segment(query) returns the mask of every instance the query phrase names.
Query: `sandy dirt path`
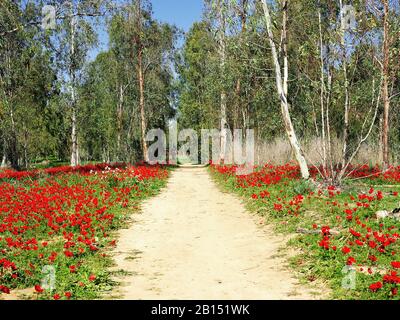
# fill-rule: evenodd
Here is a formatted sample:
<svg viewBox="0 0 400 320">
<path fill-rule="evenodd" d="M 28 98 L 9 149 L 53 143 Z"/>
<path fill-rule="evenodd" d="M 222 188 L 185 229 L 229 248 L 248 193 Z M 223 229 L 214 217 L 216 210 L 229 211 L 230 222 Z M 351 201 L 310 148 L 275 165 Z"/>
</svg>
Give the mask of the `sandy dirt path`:
<svg viewBox="0 0 400 320">
<path fill-rule="evenodd" d="M 130 227 L 119 232 L 119 242 L 114 252 L 116 265 L 113 269 L 126 271 L 130 273 L 115 280 L 122 282 L 113 296 L 119 299 L 245 299 L 313 299 L 318 298 L 310 287 L 301 287 L 286 267 L 286 260 L 279 248 L 285 245 L 287 239 L 274 235 L 271 227 L 258 225 L 259 219 L 247 212 L 239 199 L 229 193 L 224 193 L 214 184 L 205 168 L 180 168 L 173 172 L 167 186 L 160 195 L 145 202 L 142 207 L 142 213 L 133 216 L 134 221 Z"/>
</svg>

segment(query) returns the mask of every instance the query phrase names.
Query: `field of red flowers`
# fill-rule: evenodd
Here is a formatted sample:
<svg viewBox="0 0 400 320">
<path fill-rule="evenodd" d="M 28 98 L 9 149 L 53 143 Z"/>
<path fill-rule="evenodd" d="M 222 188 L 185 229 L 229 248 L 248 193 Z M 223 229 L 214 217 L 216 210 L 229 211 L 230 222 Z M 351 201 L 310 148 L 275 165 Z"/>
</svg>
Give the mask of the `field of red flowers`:
<svg viewBox="0 0 400 320">
<path fill-rule="evenodd" d="M 161 167 L 98 164 L 78 167 L 59 167 L 42 170 L 18 172 L 8 170 L 0 172 L 0 297 L 21 288 L 32 288 L 39 299 L 90 299 L 98 297 L 100 293 L 111 289 L 112 283 L 107 267 L 111 261 L 107 254 L 107 250 L 114 246 L 116 241 L 113 237 L 113 231 L 122 226 L 130 212 L 137 207 L 138 201 L 155 193 L 164 185 L 169 171 Z"/>
<path fill-rule="evenodd" d="M 304 281 L 312 282 L 318 279 L 329 283 L 332 298 L 341 299 L 400 299 L 398 291 L 400 287 L 400 221 L 393 218 L 377 219 L 374 214 L 381 209 L 391 211 L 400 207 L 400 167 L 393 167 L 382 175 L 378 167 L 372 168 L 365 166 L 349 168 L 349 178 L 340 189 L 333 186 L 321 187 L 322 184 L 305 182 L 300 179 L 299 168 L 291 163 L 280 166 L 268 165 L 257 167 L 252 174 L 245 176 L 236 176 L 236 166 L 224 166 L 212 165 L 210 170 L 218 182 L 247 199 L 249 208 L 264 216 L 268 220 L 274 222 L 278 231 L 298 234 L 289 244 L 301 249 L 301 254 L 291 259 L 291 265 L 301 273 Z M 316 168 L 311 168 L 314 179 L 318 180 Z"/>
</svg>

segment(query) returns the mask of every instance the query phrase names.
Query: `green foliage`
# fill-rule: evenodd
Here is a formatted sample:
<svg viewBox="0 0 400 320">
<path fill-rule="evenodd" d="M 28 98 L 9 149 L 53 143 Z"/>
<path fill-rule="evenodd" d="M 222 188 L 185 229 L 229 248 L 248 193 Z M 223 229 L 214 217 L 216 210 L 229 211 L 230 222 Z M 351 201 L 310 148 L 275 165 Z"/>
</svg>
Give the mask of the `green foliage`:
<svg viewBox="0 0 400 320">
<path fill-rule="evenodd" d="M 399 219 L 390 219 L 378 220 L 373 217 L 378 210 L 392 210 L 400 205 L 398 195 L 400 188 L 399 183 L 388 186 L 380 186 L 370 194 L 371 186 L 376 184 L 377 180 L 349 181 L 341 193 L 336 191 L 330 194 L 326 188 L 316 189 L 308 182 L 302 182 L 296 179 L 283 178 L 279 183 L 252 185 L 242 188 L 236 175 L 223 174 L 211 168 L 210 173 L 221 187 L 242 197 L 246 204 L 247 208 L 265 218 L 266 222 L 272 224 L 277 232 L 292 235 L 286 246 L 296 249 L 297 254 L 290 258 L 290 267 L 300 275 L 302 282 L 307 283 L 317 282 L 317 286 L 329 289 L 322 298 L 356 300 L 374 299 L 372 300 L 390 299 L 399 300 L 399 295 L 393 295 L 390 290 L 391 284 L 384 284 L 384 289 L 372 292 L 369 287 L 372 283 L 382 281 L 383 275 L 392 271 L 391 262 L 399 260 L 399 243 L 395 240 L 391 246 L 382 251 L 377 250 L 380 244 L 375 235 L 387 234 L 397 238 L 400 223 Z M 346 289 L 342 288 L 342 282 L 348 273 L 345 268 L 348 264 L 348 257 L 354 258 L 356 262 L 353 267 L 357 268 L 354 289 Z M 320 245 L 324 237 L 321 230 L 325 225 L 338 232 L 329 236 L 329 250 Z M 348 220 L 344 212 L 346 208 L 357 208 L 353 219 Z M 301 203 L 290 205 L 291 199 L 299 195 L 305 196 Z M 359 200 L 358 195 L 368 194 L 374 198 L 371 202 Z M 257 195 L 265 191 L 269 193 L 268 197 L 254 199 L 252 195 Z M 348 231 L 352 229 L 361 233 L 357 238 Z M 311 234 L 298 234 L 298 228 L 309 231 Z M 378 190 L 382 192 L 383 198 L 379 200 L 375 196 Z M 351 252 L 346 254 L 341 250 L 346 246 L 351 248 Z M 377 247 L 373 248 L 369 245 L 369 241 L 378 243 Z M 282 209 L 277 210 L 274 205 L 284 203 Z M 293 214 L 294 206 L 298 206 L 297 214 Z M 368 273 L 368 268 L 376 271 L 371 274 Z M 371 261 L 371 256 L 377 257 L 376 261 Z M 382 274 L 375 270 L 385 270 Z M 362 202 L 368 205 L 357 206 Z M 369 234 L 368 238 L 363 238 L 365 234 Z M 363 240 L 357 244 L 353 242 Z M 399 285 L 393 284 L 393 288 Z"/>
<path fill-rule="evenodd" d="M 293 189 L 295 195 L 296 194 L 305 195 L 315 191 L 316 190 L 316 186 L 315 185 L 312 181 L 308 180 L 295 180 L 291 182 L 291 185 L 289 184 Z"/>
<path fill-rule="evenodd" d="M 140 151 L 140 122 L 138 106 L 139 102 L 137 66 L 137 49 L 134 41 L 135 33 L 134 22 L 127 13 L 134 8 L 130 6 L 127 11 L 121 11 L 112 16 L 108 24 L 108 30 L 110 41 L 110 48 L 106 51 L 101 53 L 86 67 L 86 77 L 80 90 L 82 101 L 82 110 L 80 117 L 82 152 L 88 160 L 101 159 L 105 161 L 136 161 L 142 158 Z M 174 90 L 172 62 L 175 52 L 175 44 L 178 31 L 174 26 L 157 22 L 153 20 L 149 11 L 143 11 L 144 27 L 142 31 L 145 89 L 146 119 L 148 128 L 165 128 L 168 120 L 174 116 L 173 102 Z"/>
<path fill-rule="evenodd" d="M 67 161 L 70 156 L 71 138 L 71 102 L 69 73 L 73 71 L 77 96 L 78 134 L 81 161 L 135 161 L 142 158 L 141 151 L 137 58 L 138 48 L 135 39 L 138 31 L 135 15 L 136 1 L 128 2 L 124 10 L 109 9 L 112 2 L 79 1 L 79 9 L 89 15 L 76 17 L 75 52 L 71 58 L 71 13 L 66 1 L 60 1 L 63 18 L 57 19 L 57 30 L 42 30 L 40 24 L 41 6 L 52 1 L 30 1 L 26 6 L 20 1 L 3 0 L 1 4 L 0 20 L 0 154 L 15 168 L 25 167 L 38 158 L 55 157 L 61 161 Z M 182 32 L 174 26 L 157 21 L 152 17 L 151 1 L 143 1 L 141 40 L 143 47 L 143 64 L 145 84 L 145 103 L 147 128 L 164 128 L 168 120 L 177 116 L 180 126 L 199 130 L 205 128 L 218 128 L 220 124 L 221 91 L 227 92 L 227 120 L 230 128 L 254 128 L 259 141 L 272 140 L 284 134 L 271 57 L 262 9 L 257 0 L 230 0 L 222 1 L 206 0 L 202 21 L 195 22 L 184 38 L 183 47 L 178 51 L 177 41 Z M 323 42 L 324 77 L 332 79 L 329 93 L 325 91 L 325 110 L 329 109 L 331 138 L 341 140 L 343 133 L 345 95 L 343 64 L 347 63 L 350 104 L 348 156 L 354 151 L 361 136 L 365 133 L 372 116 L 370 111 L 379 95 L 381 77 L 382 17 L 375 12 L 366 9 L 361 1 L 353 1 L 357 14 L 357 28 L 346 35 L 347 52 L 343 55 L 340 45 L 342 35 L 339 25 L 339 4 L 314 0 L 299 0 L 289 4 L 288 40 L 289 80 L 288 97 L 291 115 L 296 130 L 301 140 L 312 141 L 321 131 L 321 73 L 320 40 Z M 400 100 L 399 90 L 400 66 L 397 61 L 400 45 L 397 35 L 400 29 L 399 13 L 390 3 L 390 87 L 391 103 L 394 107 Z M 391 112 L 390 127 L 392 158 L 396 160 L 400 146 L 400 118 L 397 112 Z M 88 52 L 98 46 L 97 29 L 105 25 L 109 38 L 109 47 L 90 60 Z M 275 39 L 280 39 L 282 23 L 280 1 L 272 1 L 271 5 Z M 379 144 L 381 108 L 369 140 L 374 143 Z M 225 62 L 222 69 L 219 51 L 218 37 L 224 28 Z M 220 7 L 225 18 L 225 26 L 221 25 L 219 19 Z M 94 17 L 103 8 L 107 14 Z M 322 14 L 319 26 L 319 10 Z"/>
</svg>

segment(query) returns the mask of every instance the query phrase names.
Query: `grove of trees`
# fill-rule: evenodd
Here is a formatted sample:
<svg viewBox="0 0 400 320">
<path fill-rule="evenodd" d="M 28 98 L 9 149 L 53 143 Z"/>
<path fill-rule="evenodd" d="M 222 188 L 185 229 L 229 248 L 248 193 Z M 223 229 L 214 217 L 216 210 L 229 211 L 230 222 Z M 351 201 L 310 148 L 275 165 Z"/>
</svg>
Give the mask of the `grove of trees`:
<svg viewBox="0 0 400 320">
<path fill-rule="evenodd" d="M 258 148 L 281 137 L 290 144 L 292 158 L 299 162 L 304 179 L 308 177 L 308 165 L 318 165 L 321 175 L 332 182 L 342 181 L 350 163 L 360 163 L 359 153 L 368 145 L 371 159 L 381 165 L 383 170 L 398 162 L 400 147 L 400 0 L 204 0 L 203 17 L 185 34 L 175 26 L 154 19 L 150 0 L 103 1 L 75 0 L 56 1 L 34 0 L 30 1 L 2 0 L 0 4 L 0 153 L 3 167 L 8 164 L 16 169 L 28 168 L 32 162 L 50 158 L 76 165 L 83 161 L 130 161 L 147 160 L 146 131 L 152 128 L 166 129 L 169 120 L 177 118 L 180 127 L 196 129 L 220 128 L 222 152 L 226 144 L 225 129 L 255 129 Z M 45 4 L 57 7 L 56 29 L 42 28 L 42 9 Z M 100 27 L 104 27 L 108 35 L 108 47 L 91 60 L 88 53 L 98 45 Z M 177 46 L 182 36 L 183 46 Z"/>
</svg>

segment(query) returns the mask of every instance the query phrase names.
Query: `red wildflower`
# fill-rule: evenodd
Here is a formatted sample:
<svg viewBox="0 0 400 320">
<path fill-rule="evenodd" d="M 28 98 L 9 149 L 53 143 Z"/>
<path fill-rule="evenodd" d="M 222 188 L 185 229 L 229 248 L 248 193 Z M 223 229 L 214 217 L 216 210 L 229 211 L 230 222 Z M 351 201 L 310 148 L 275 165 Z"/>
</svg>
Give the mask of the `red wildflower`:
<svg viewBox="0 0 400 320">
<path fill-rule="evenodd" d="M 365 244 L 361 241 L 357 239 L 355 242 L 357 245 L 362 246 Z"/>
<path fill-rule="evenodd" d="M 342 252 L 345 254 L 347 254 L 351 252 L 351 249 L 346 246 L 342 248 Z"/>
<path fill-rule="evenodd" d="M 371 291 L 375 292 L 381 288 L 382 288 L 383 285 L 382 282 L 378 282 L 371 284 L 369 287 L 369 288 Z"/>
<path fill-rule="evenodd" d="M 390 274 L 386 274 L 383 278 L 383 281 L 387 283 L 391 283 L 396 284 L 400 283 L 400 277 L 398 276 L 396 271 L 392 271 Z"/>
<path fill-rule="evenodd" d="M 35 287 L 34 287 L 36 292 L 39 293 L 41 293 L 45 290 L 39 285 L 35 285 Z"/>
<path fill-rule="evenodd" d="M 345 212 L 347 215 L 352 215 L 353 214 L 353 210 L 349 209 L 346 209 Z"/>
<path fill-rule="evenodd" d="M 400 262 L 398 261 L 394 261 L 392 262 L 391 263 L 392 267 L 395 268 L 400 268 Z"/>
<path fill-rule="evenodd" d="M 372 248 L 376 248 L 377 244 L 373 241 L 372 240 L 368 242 L 369 247 Z"/>
<path fill-rule="evenodd" d="M 352 235 L 356 237 L 360 237 L 362 235 L 358 232 L 357 232 L 351 228 L 349 229 L 351 230 L 349 230 Z"/>
<path fill-rule="evenodd" d="M 71 251 L 67 250 L 65 251 L 64 252 L 65 256 L 68 257 L 73 257 L 74 255 Z"/>
<path fill-rule="evenodd" d="M 323 249 L 329 250 L 330 244 L 329 237 L 326 237 L 326 236 L 319 242 L 319 246 L 325 248 Z"/>
<path fill-rule="evenodd" d="M 330 227 L 328 226 L 323 226 L 321 229 L 322 234 L 326 235 L 330 235 Z"/>
<path fill-rule="evenodd" d="M 353 257 L 349 257 L 347 260 L 346 264 L 349 265 L 353 265 L 356 261 L 357 260 Z"/>
<path fill-rule="evenodd" d="M 0 291 L 6 294 L 10 294 L 10 289 L 6 286 L 0 285 Z"/>
</svg>

